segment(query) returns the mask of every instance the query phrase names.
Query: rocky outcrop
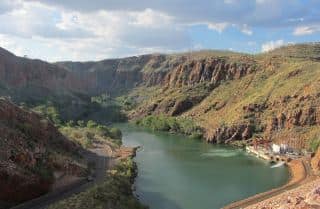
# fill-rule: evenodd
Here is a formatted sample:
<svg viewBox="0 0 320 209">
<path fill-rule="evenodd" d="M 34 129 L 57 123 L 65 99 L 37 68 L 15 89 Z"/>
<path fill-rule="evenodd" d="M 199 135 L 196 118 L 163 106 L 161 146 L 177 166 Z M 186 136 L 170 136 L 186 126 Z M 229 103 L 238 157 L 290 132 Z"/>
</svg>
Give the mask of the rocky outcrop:
<svg viewBox="0 0 320 209">
<path fill-rule="evenodd" d="M 292 128 L 296 126 L 307 126 L 320 125 L 320 117 L 319 119 L 320 113 L 320 109 L 315 107 L 307 107 L 303 109 L 296 109 L 290 112 L 281 113 L 275 117 L 271 118 L 267 126 L 267 131 L 270 131 L 268 132 L 284 129 L 288 129 Z"/>
<path fill-rule="evenodd" d="M 239 79 L 244 76 L 253 72 L 256 70 L 252 63 L 242 63 L 228 62 L 227 60 L 220 58 L 207 58 L 209 59 L 196 60 L 181 64 L 166 74 L 163 83 L 171 87 L 178 87 L 184 85 L 193 85 L 202 82 L 210 83 L 214 86 L 218 85 L 222 82 L 228 80 Z"/>
<path fill-rule="evenodd" d="M 8 202 L 18 202 L 30 199 L 38 196 L 48 191 L 53 182 L 52 173 L 58 163 L 61 167 L 65 166 L 54 160 L 51 156 L 56 155 L 65 156 L 66 160 L 71 155 L 77 155 L 79 146 L 65 138 L 51 123 L 32 112 L 24 110 L 5 100 L 0 99 L 0 179 L 3 179 L 0 182 L 0 200 Z"/>
<path fill-rule="evenodd" d="M 215 131 L 211 134 L 206 134 L 206 139 L 208 142 L 215 143 L 228 143 L 232 141 L 239 140 L 246 140 L 252 137 L 253 132 L 254 128 L 252 125 L 248 124 L 239 124 L 241 125 L 223 126 L 222 126 L 214 130 Z"/>
</svg>

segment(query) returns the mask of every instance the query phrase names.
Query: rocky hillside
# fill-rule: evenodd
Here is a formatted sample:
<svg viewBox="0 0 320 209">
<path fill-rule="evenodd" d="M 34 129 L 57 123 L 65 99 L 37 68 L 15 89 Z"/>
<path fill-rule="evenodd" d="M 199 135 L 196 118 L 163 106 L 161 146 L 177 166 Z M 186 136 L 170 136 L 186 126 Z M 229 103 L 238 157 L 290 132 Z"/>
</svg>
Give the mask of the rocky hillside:
<svg viewBox="0 0 320 209">
<path fill-rule="evenodd" d="M 164 114 L 164 115 L 190 118 L 203 128 L 206 141 L 220 143 L 249 139 L 256 135 L 277 141 L 286 141 L 296 147 L 308 147 L 310 141 L 319 139 L 319 106 L 320 102 L 319 91 L 319 82 L 320 70 L 319 55 L 320 43 L 312 43 L 286 46 L 267 53 L 255 55 L 218 51 L 205 51 L 166 55 L 162 54 L 155 54 L 119 59 L 112 59 L 95 62 L 62 62 L 50 64 L 32 60 L 27 62 L 38 63 L 49 68 L 54 75 L 53 81 L 49 80 L 52 76 L 46 77 L 48 85 L 52 90 L 57 83 L 60 89 L 65 89 L 69 92 L 81 91 L 86 96 L 100 95 L 102 92 L 117 98 L 131 119 L 140 118 L 150 115 Z M 4 83 L 13 86 L 17 85 L 15 81 L 26 77 L 25 82 L 18 82 L 32 85 L 37 75 L 32 67 L 28 68 L 18 67 L 15 74 L 0 77 L 4 78 Z M 9 72 L 10 68 L 2 67 L 4 72 Z M 10 53 L 1 57 L 14 57 Z M 14 58 L 26 61 L 24 58 Z M 36 92 L 41 88 L 35 88 Z M 65 76 L 57 76 L 61 74 Z"/>
<path fill-rule="evenodd" d="M 136 105 L 130 113 L 131 118 L 138 118 L 153 114 L 164 114 L 170 116 L 175 116 L 191 118 L 205 130 L 205 137 L 207 141 L 217 143 L 226 143 L 238 140 L 247 140 L 257 136 L 279 142 L 285 142 L 294 147 L 309 148 L 313 140 L 319 140 L 320 128 L 320 92 L 320 63 L 316 57 L 320 57 L 318 44 L 302 45 L 295 45 L 281 48 L 267 54 L 252 56 L 241 55 L 225 56 L 210 56 L 203 59 L 191 59 L 173 68 L 165 74 L 159 85 L 147 88 L 142 85 L 128 94 L 130 101 L 136 101 Z"/>
<path fill-rule="evenodd" d="M 120 59 L 112 59 L 95 62 L 60 62 L 55 64 L 61 67 L 80 76 L 85 76 L 89 71 L 96 79 L 97 92 L 106 92 L 117 95 L 124 92 L 132 90 L 132 88 L 140 86 L 148 86 L 165 85 L 168 87 L 178 87 L 185 84 L 190 85 L 200 82 L 212 81 L 216 83 L 223 79 L 231 79 L 234 77 L 239 77 L 254 69 L 254 61 L 248 56 L 240 54 L 228 52 L 204 51 L 194 53 L 169 55 L 157 54 L 145 55 Z M 244 56 L 243 62 L 237 64 L 230 60 Z M 231 70 L 225 74 L 222 72 L 227 69 Z M 235 70 L 241 67 L 240 71 Z"/>
<path fill-rule="evenodd" d="M 15 203 L 30 199 L 38 196 L 48 191 L 54 180 L 53 171 L 60 171 L 72 173 L 78 175 L 83 169 L 78 166 L 77 160 L 80 147 L 63 136 L 55 127 L 55 126 L 35 113 L 24 110 L 4 99 L 0 99 L 0 180 L 0 202 Z"/>
</svg>

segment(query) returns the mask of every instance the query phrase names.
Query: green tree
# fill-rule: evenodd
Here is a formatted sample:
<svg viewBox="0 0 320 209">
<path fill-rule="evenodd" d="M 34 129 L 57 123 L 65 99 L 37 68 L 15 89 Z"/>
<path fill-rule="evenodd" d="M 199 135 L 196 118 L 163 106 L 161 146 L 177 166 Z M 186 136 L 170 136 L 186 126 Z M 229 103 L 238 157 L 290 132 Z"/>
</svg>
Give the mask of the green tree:
<svg viewBox="0 0 320 209">
<path fill-rule="evenodd" d="M 77 122 L 78 126 L 83 127 L 85 127 L 85 122 L 82 120 L 78 120 Z"/>
<path fill-rule="evenodd" d="M 91 120 L 90 119 L 87 123 L 87 127 L 89 128 L 93 128 L 97 127 L 97 123 Z"/>
</svg>

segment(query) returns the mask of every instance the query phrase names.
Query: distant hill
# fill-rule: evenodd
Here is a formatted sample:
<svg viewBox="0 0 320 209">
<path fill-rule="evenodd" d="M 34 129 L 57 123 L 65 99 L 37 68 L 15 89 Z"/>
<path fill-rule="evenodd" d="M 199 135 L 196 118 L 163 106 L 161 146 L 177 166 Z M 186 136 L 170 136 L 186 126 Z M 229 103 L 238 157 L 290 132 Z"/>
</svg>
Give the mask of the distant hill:
<svg viewBox="0 0 320 209">
<path fill-rule="evenodd" d="M 277 48 L 265 54 L 262 55 L 280 56 L 296 58 L 316 59 L 320 60 L 320 45 L 319 41 L 314 43 L 294 44 L 286 45 L 288 46 L 283 46 L 279 48 Z"/>
</svg>

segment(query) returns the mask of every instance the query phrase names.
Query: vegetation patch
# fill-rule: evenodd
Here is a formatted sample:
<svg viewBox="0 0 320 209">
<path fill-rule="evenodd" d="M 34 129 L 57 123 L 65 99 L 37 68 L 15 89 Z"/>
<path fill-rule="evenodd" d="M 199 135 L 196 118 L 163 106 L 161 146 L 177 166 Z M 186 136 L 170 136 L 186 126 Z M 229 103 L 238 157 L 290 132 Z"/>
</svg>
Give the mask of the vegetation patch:
<svg viewBox="0 0 320 209">
<path fill-rule="evenodd" d="M 111 142 L 111 143 L 115 148 L 120 146 L 121 145 L 121 141 L 122 135 L 120 130 L 116 128 L 111 128 L 104 125 L 99 125 L 99 124 L 91 120 L 86 123 L 83 121 L 79 121 L 76 123 L 72 121 L 67 122 L 66 125 L 63 126 L 59 129 L 61 133 L 63 133 L 65 136 L 79 144 L 83 147 L 86 148 L 93 148 L 93 144 L 99 142 Z"/>
<path fill-rule="evenodd" d="M 180 118 L 172 117 L 161 115 L 155 116 L 157 115 L 151 115 L 138 120 L 134 121 L 135 124 L 141 126 L 151 129 L 155 131 L 166 131 L 176 133 L 180 133 L 191 137 L 192 138 L 201 138 L 203 135 L 203 130 L 192 121 L 191 119 L 187 118 Z"/>
<path fill-rule="evenodd" d="M 317 137 L 312 138 L 309 142 L 309 147 L 311 151 L 316 152 L 320 146 L 320 138 L 319 136 Z"/>
<path fill-rule="evenodd" d="M 130 159 L 126 159 L 119 162 L 108 174 L 104 183 L 100 184 L 89 189 L 79 194 L 73 196 L 65 200 L 59 202 L 48 207 L 48 209 L 71 209 L 69 208 L 78 209 L 101 209 L 105 208 L 114 209 L 147 209 L 148 207 L 144 206 L 134 197 L 132 188 L 132 184 L 136 175 L 136 164 Z"/>
</svg>

